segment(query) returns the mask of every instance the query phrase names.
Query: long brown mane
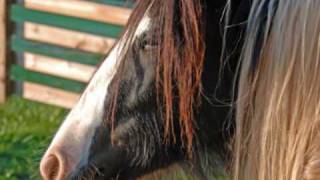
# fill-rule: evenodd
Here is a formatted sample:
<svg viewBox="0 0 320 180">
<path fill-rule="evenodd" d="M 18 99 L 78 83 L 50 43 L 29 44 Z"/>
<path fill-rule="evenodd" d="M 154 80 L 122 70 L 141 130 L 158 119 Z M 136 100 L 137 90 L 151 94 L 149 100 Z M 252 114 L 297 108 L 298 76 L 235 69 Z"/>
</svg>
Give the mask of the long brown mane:
<svg viewBox="0 0 320 180">
<path fill-rule="evenodd" d="M 134 32 L 139 22 L 146 12 L 147 9 L 158 14 L 153 17 L 152 21 L 159 26 L 155 33 L 153 41 L 158 44 L 156 58 L 158 59 L 156 69 L 156 86 L 158 97 L 158 106 L 161 111 L 164 122 L 164 135 L 165 139 L 175 141 L 176 139 L 176 133 L 174 129 L 174 109 L 178 109 L 179 121 L 181 129 L 180 137 L 184 143 L 189 152 L 191 152 L 195 128 L 194 114 L 196 107 L 199 103 L 199 98 L 201 87 L 201 75 L 203 67 L 204 53 L 205 46 L 203 36 L 202 11 L 203 7 L 201 1 L 197 0 L 182 0 L 176 1 L 170 0 L 166 1 L 160 0 L 139 0 L 135 8 L 127 26 L 127 30 L 124 36 L 126 47 L 130 46 Z M 111 121 L 114 121 L 116 109 L 116 95 L 112 104 Z"/>
</svg>

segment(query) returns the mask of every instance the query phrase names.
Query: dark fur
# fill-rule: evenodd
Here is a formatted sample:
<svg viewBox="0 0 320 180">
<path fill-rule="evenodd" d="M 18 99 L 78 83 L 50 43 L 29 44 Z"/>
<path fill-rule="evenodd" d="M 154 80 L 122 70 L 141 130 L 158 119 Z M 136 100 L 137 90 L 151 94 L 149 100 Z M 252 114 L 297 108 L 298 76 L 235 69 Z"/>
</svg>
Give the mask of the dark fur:
<svg viewBox="0 0 320 180">
<path fill-rule="evenodd" d="M 167 167 L 174 163 L 179 163 L 187 170 L 194 173 L 198 178 L 211 179 L 216 172 L 227 167 L 228 158 L 228 143 L 232 133 L 232 111 L 230 103 L 233 98 L 232 88 L 233 90 L 234 75 L 242 42 L 240 36 L 245 27 L 241 25 L 245 20 L 249 9 L 247 0 L 233 0 L 230 14 L 231 22 L 236 26 L 228 28 L 227 34 L 226 49 L 228 56 L 228 66 L 220 60 L 223 43 L 223 28 L 221 20 L 226 1 L 222 0 L 207 0 L 202 3 L 202 17 L 203 37 L 205 45 L 204 61 L 201 76 L 200 97 L 201 103 L 193 107 L 194 111 L 192 120 L 194 124 L 194 129 L 191 156 L 181 128 L 179 108 L 179 88 L 173 82 L 172 93 L 172 101 L 173 133 L 169 138 L 165 137 L 166 127 L 164 114 L 165 108 L 162 91 L 159 91 L 157 83 L 157 63 L 162 60 L 157 57 L 158 50 L 146 50 L 145 45 L 154 44 L 158 45 L 159 41 L 154 41 L 155 37 L 159 31 L 158 20 L 153 21 L 152 30 L 133 42 L 132 36 L 128 36 L 128 43 L 129 49 L 124 56 L 120 69 L 109 88 L 110 92 L 105 103 L 106 108 L 105 119 L 109 119 L 115 108 L 112 122 L 106 120 L 105 126 L 100 127 L 96 132 L 95 138 L 90 151 L 90 166 L 83 168 L 78 174 L 74 174 L 69 178 L 83 177 L 101 179 L 133 179 L 144 175 L 157 169 Z M 133 32 L 152 0 L 142 0 L 138 5 L 128 26 L 129 31 Z M 179 6 L 175 5 L 174 18 L 176 40 L 186 44 L 181 33 L 182 25 L 176 15 L 180 12 Z M 160 19 L 158 9 L 168 1 L 155 1 L 155 5 L 151 9 L 151 15 L 153 19 Z"/>
</svg>

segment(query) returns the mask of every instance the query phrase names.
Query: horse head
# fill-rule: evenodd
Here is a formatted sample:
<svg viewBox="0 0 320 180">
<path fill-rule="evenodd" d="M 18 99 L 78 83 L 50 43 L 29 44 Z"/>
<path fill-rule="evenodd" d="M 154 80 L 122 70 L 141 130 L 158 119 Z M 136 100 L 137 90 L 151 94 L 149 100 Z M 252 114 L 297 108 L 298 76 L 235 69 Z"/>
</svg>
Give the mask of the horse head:
<svg viewBox="0 0 320 180">
<path fill-rule="evenodd" d="M 199 175 L 205 177 L 211 173 L 211 169 L 223 166 L 223 162 L 227 157 L 226 143 L 230 132 L 225 126 L 230 112 L 230 106 L 224 101 L 232 98 L 231 92 L 233 81 L 232 73 L 220 73 L 221 66 L 225 66 L 220 60 L 223 43 L 220 28 L 225 2 L 221 1 L 175 1 L 143 0 L 138 3 L 129 22 L 128 26 L 122 36 L 96 72 L 78 102 L 68 115 L 53 139 L 42 160 L 40 170 L 44 179 L 67 179 L 80 178 L 125 179 L 138 177 L 157 169 L 168 166 L 174 163 L 183 163 Z M 231 63 L 229 67 L 233 69 L 237 63 Z"/>
</svg>

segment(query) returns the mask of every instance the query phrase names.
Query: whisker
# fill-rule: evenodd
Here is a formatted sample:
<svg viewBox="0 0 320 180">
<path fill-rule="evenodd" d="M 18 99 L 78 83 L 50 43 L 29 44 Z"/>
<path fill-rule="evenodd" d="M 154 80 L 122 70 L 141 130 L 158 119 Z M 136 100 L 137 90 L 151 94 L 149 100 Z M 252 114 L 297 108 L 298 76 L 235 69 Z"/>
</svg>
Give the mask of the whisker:
<svg viewBox="0 0 320 180">
<path fill-rule="evenodd" d="M 92 167 L 97 175 L 100 176 L 104 176 L 104 174 L 99 170 L 100 169 L 95 166 L 97 165 L 92 164 Z"/>
</svg>

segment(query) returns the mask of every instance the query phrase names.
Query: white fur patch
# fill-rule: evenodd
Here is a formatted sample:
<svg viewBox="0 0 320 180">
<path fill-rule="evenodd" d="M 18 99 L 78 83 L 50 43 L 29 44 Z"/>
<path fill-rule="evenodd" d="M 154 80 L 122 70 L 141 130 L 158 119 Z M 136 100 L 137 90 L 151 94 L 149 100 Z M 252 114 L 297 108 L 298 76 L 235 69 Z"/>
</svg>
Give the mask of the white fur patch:
<svg viewBox="0 0 320 180">
<path fill-rule="evenodd" d="M 60 128 L 52 142 L 51 147 L 59 146 L 65 154 L 66 153 L 73 162 L 73 163 L 77 164 L 81 163 L 83 165 L 87 163 L 91 141 L 94 135 L 96 128 L 101 126 L 104 109 L 104 102 L 108 87 L 113 78 L 116 73 L 118 66 L 117 60 L 119 55 L 119 50 L 122 46 L 122 43 L 118 43 L 95 74 L 76 106 L 72 110 L 69 114 Z M 65 152 L 71 150 L 73 152 Z"/>
<path fill-rule="evenodd" d="M 104 104 L 105 98 L 108 94 L 107 90 L 118 69 L 120 52 L 123 47 L 124 42 L 120 40 L 113 49 L 95 74 L 79 101 L 69 114 L 60 128 L 46 153 L 51 154 L 53 150 L 57 148 L 67 155 L 70 162 L 72 162 L 72 170 L 76 166 L 80 167 L 86 165 L 88 161 L 89 152 L 91 144 L 96 128 L 100 126 L 103 120 Z M 135 37 L 139 36 L 149 28 L 151 19 L 149 17 L 145 16 L 141 21 L 135 33 Z M 124 49 L 123 53 L 125 53 Z"/>
<path fill-rule="evenodd" d="M 140 22 L 135 33 L 135 37 L 139 37 L 140 36 L 150 28 L 151 24 L 151 18 L 147 16 L 144 16 L 144 17 Z"/>
</svg>

